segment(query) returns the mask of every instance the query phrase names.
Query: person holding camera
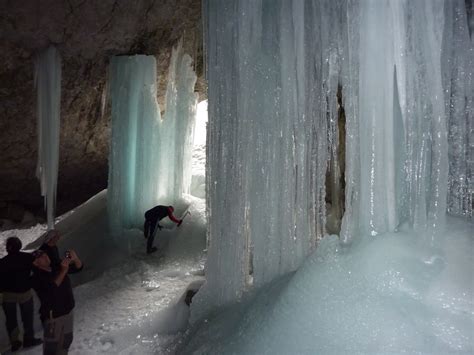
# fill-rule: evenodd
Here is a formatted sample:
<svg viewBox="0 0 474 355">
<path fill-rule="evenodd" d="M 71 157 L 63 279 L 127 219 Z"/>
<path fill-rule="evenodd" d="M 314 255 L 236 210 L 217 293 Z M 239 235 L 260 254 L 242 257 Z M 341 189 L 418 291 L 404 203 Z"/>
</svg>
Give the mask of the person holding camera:
<svg viewBox="0 0 474 355">
<path fill-rule="evenodd" d="M 49 230 L 46 235 L 46 237 L 44 242 L 39 249 L 44 251 L 48 256 L 50 260 L 51 268 L 55 270 L 60 269 L 61 259 L 59 250 L 57 245 L 61 237 L 60 233 L 56 230 Z M 73 263 L 69 266 L 68 273 L 71 274 L 76 273 L 82 270 L 83 266 L 82 262 L 78 259 L 78 263 Z"/>
<path fill-rule="evenodd" d="M 59 264 L 54 267 L 46 251 L 39 249 L 33 253 L 33 272 L 32 283 L 41 303 L 39 312 L 43 327 L 43 355 L 64 354 L 66 355 L 73 340 L 73 311 L 75 304 L 71 282 L 68 276 L 71 266 L 78 270 L 82 269 L 82 263 L 75 252 L 73 250 L 67 251 L 64 258 L 60 260 Z"/>
<path fill-rule="evenodd" d="M 10 339 L 11 349 L 14 352 L 22 347 L 26 348 L 36 346 L 42 343 L 42 340 L 34 337 L 33 304 L 33 294 L 31 288 L 31 281 L 30 276 L 33 266 L 33 257 L 30 253 L 21 252 L 22 244 L 21 240 L 16 237 L 9 237 L 6 241 L 6 248 L 7 254 L 4 258 L 0 259 L 0 289 L 3 293 L 3 300 L 2 307 L 5 314 L 7 331 Z M 17 304 L 19 307 L 24 330 L 23 339 L 21 340 L 17 317 Z"/>
</svg>

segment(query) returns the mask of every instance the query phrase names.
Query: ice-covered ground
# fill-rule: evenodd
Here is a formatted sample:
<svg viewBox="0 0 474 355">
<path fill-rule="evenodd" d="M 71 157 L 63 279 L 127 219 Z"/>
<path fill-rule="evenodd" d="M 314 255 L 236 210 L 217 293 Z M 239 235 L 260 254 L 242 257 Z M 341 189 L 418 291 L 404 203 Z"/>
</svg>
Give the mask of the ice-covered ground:
<svg viewBox="0 0 474 355">
<path fill-rule="evenodd" d="M 70 354 L 85 354 L 116 353 L 120 354 L 229 353 L 241 354 L 368 353 L 419 353 L 424 354 L 473 353 L 474 335 L 473 273 L 474 255 L 473 223 L 450 217 L 446 232 L 437 245 L 428 248 L 421 237 L 407 230 L 384 235 L 345 250 L 340 247 L 336 237 L 325 237 L 318 250 L 297 272 L 281 279 L 239 304 L 193 325 L 192 329 L 186 329 L 190 312 L 183 299 L 187 288 L 197 288 L 203 277 L 205 238 L 204 200 L 188 197 L 191 213 L 180 228 L 163 231 L 156 241 L 164 252 L 150 256 L 144 253 L 144 240 L 140 231 L 129 231 L 120 247 L 103 240 L 100 232 L 104 226 L 105 191 L 62 219 L 57 225 L 64 235 L 61 248 L 75 247 L 85 262 L 86 267 L 83 273 L 71 276 L 76 283 L 75 338 Z M 39 243 L 33 241 L 44 232 L 44 226 L 37 226 L 27 230 L 6 231 L 1 234 L 2 243 L 10 235 L 18 235 L 30 249 Z M 2 354 L 7 345 L 4 327 L 0 326 Z M 22 353 L 39 354 L 42 348 L 38 347 Z M 41 335 L 40 324 L 36 318 L 37 331 Z M 0 312 L 0 324 L 5 320 Z"/>
<path fill-rule="evenodd" d="M 330 236 L 323 239 L 316 253 L 310 256 L 299 270 L 267 286 L 256 295 L 249 295 L 248 300 L 208 318 L 188 331 L 184 353 L 203 354 L 390 354 L 474 354 L 474 246 L 473 223 L 462 219 L 449 218 L 446 230 L 436 244 L 432 246 L 420 235 L 408 230 L 385 234 L 346 249 L 341 248 L 337 237 Z"/>
</svg>

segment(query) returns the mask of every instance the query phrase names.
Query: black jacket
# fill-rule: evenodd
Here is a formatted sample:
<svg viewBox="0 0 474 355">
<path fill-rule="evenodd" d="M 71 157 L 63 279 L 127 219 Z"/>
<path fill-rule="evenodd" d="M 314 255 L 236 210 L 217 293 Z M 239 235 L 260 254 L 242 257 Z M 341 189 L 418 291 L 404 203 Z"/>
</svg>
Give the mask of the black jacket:
<svg viewBox="0 0 474 355">
<path fill-rule="evenodd" d="M 181 221 L 173 215 L 173 213 L 170 207 L 168 206 L 159 205 L 145 212 L 145 220 L 148 221 L 153 224 L 162 219 L 166 217 L 167 217 L 171 220 L 176 223 L 180 223 Z"/>
<path fill-rule="evenodd" d="M 41 321 L 50 318 L 56 318 L 68 314 L 75 307 L 75 302 L 69 277 L 66 275 L 61 283 L 58 287 L 54 281 L 54 280 L 60 270 L 45 271 L 34 267 L 32 280 L 33 288 L 39 297 L 41 304 L 39 311 Z"/>
<path fill-rule="evenodd" d="M 168 210 L 168 206 L 165 206 L 159 205 L 145 212 L 145 219 L 152 221 L 158 221 L 168 216 L 169 214 Z"/>
<path fill-rule="evenodd" d="M 33 257 L 31 254 L 23 252 L 18 252 L 16 253 L 10 253 L 0 260 L 0 290 L 4 292 L 22 293 L 31 289 L 31 278 L 30 278 L 33 265 Z"/>
</svg>

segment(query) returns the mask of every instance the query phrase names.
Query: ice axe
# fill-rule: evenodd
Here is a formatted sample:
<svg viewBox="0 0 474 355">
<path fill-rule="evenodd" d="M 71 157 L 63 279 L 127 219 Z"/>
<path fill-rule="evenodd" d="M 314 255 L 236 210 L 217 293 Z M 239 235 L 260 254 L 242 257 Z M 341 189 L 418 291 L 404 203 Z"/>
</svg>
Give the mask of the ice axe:
<svg viewBox="0 0 474 355">
<path fill-rule="evenodd" d="M 181 218 L 181 221 L 179 222 L 177 226 L 179 227 L 182 223 L 184 219 L 187 215 L 191 215 L 192 214 L 188 211 L 187 210 Z"/>
</svg>

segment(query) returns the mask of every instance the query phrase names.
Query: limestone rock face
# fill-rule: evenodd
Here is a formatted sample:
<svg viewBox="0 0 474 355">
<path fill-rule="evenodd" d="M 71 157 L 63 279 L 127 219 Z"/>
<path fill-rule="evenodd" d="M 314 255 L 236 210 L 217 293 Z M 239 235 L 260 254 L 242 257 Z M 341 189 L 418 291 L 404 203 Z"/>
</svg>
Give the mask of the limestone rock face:
<svg viewBox="0 0 474 355">
<path fill-rule="evenodd" d="M 42 215 L 43 205 L 39 184 L 35 176 L 37 153 L 36 93 L 34 85 L 34 60 L 37 53 L 51 45 L 56 45 L 62 56 L 62 84 L 60 146 L 58 188 L 58 213 L 64 212 L 76 206 L 107 186 L 110 127 L 110 114 L 107 95 L 107 71 L 109 59 L 113 55 L 147 54 L 156 56 L 158 73 L 158 100 L 163 111 L 167 71 L 172 47 L 182 37 L 185 50 L 194 58 L 196 71 L 199 78 L 195 89 L 205 98 L 202 64 L 202 45 L 201 0 L 21 0 L 0 0 L 0 203 L 4 206 L 22 206 L 38 215 Z"/>
</svg>

